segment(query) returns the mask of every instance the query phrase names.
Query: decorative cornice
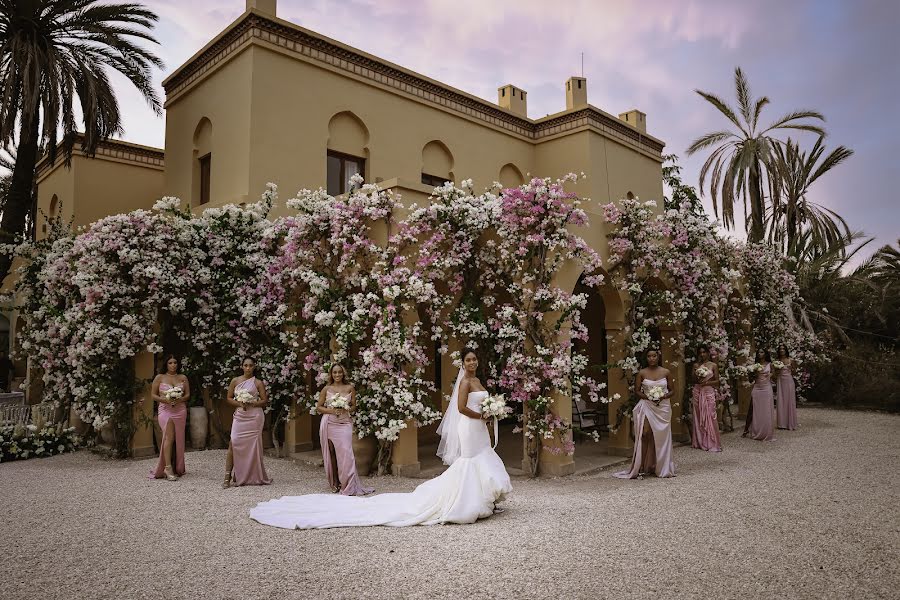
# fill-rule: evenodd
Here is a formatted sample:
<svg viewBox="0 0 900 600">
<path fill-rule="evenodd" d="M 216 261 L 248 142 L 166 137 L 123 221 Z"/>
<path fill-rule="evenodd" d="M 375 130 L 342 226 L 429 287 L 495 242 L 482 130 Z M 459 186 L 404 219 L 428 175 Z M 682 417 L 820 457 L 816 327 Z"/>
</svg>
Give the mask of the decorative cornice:
<svg viewBox="0 0 900 600">
<path fill-rule="evenodd" d="M 164 151 L 160 149 L 141 145 L 119 140 L 108 139 L 100 142 L 93 157 L 110 159 L 150 168 L 164 169 Z M 36 166 L 36 172 L 38 179 L 59 164 L 64 164 L 62 153 L 62 141 L 57 145 L 57 157 L 55 162 L 50 164 L 49 157 L 46 153 L 41 157 Z M 90 156 L 80 149 L 84 138 L 83 134 L 79 133 L 75 135 L 73 156 Z"/>
<path fill-rule="evenodd" d="M 660 155 L 664 147 L 664 143 L 635 129 L 592 106 L 536 121 L 516 115 L 491 103 L 326 38 L 288 22 L 271 18 L 251 10 L 240 18 L 196 55 L 162 82 L 168 99 L 175 97 L 245 44 L 257 40 L 274 45 L 287 51 L 371 81 L 392 88 L 505 130 L 513 134 L 535 141 L 583 126 L 590 126 L 624 142 L 655 155 Z"/>
</svg>

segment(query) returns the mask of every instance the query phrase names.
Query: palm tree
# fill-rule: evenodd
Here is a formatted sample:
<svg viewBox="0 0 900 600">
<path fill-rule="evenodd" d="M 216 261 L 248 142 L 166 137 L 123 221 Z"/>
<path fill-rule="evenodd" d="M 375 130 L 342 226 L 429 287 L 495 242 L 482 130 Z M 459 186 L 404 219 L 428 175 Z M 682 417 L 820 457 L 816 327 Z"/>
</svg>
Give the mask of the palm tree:
<svg viewBox="0 0 900 600">
<path fill-rule="evenodd" d="M 817 179 L 852 155 L 853 151 L 843 146 L 839 146 L 822 159 L 825 149 L 820 136 L 809 153 L 800 150 L 799 144 L 788 138 L 786 143 L 772 145 L 770 191 L 771 203 L 767 210 L 768 239 L 788 252 L 796 243 L 802 231 L 808 229 L 811 235 L 810 243 L 822 248 L 833 248 L 845 236 L 850 233 L 849 227 L 842 217 L 835 212 L 808 199 L 807 195 L 809 188 Z"/>
<path fill-rule="evenodd" d="M 824 248 L 813 243 L 813 233 L 806 229 L 798 237 L 788 258 L 788 265 L 796 279 L 801 294 L 794 307 L 794 312 L 804 326 L 810 330 L 827 329 L 837 338 L 849 344 L 849 339 L 844 331 L 845 314 L 841 314 L 847 306 L 856 305 L 855 299 L 866 297 L 874 300 L 881 290 L 870 278 L 873 259 L 865 260 L 855 268 L 848 271 L 848 265 L 860 251 L 872 242 L 874 238 L 865 238 L 861 232 L 849 232 L 840 236 L 836 242 Z M 872 302 L 870 310 L 876 310 L 875 306 L 878 302 Z"/>
<path fill-rule="evenodd" d="M 765 180 L 773 146 L 779 141 L 771 136 L 774 131 L 788 129 L 809 131 L 824 135 L 822 127 L 802 121 L 809 118 L 824 121 L 823 114 L 807 109 L 790 112 L 766 127 L 760 127 L 759 118 L 762 110 L 769 102 L 767 96 L 752 100 L 748 83 L 741 69 L 737 68 L 735 72 L 735 84 L 738 103 L 738 112 L 728 106 L 726 102 L 713 94 L 699 90 L 694 90 L 723 114 L 738 131 L 722 130 L 705 134 L 694 141 L 686 151 L 690 155 L 711 147 L 715 147 L 701 169 L 699 186 L 702 194 L 707 176 L 710 176 L 710 188 L 715 214 L 719 217 L 719 196 L 721 192 L 721 209 L 723 224 L 726 228 L 734 228 L 734 207 L 736 199 L 743 199 L 746 220 L 750 241 L 759 242 L 764 238 L 764 198 Z"/>
<path fill-rule="evenodd" d="M 57 153 L 57 131 L 63 132 L 60 148 L 67 163 L 70 159 L 75 141 L 76 117 L 74 106 L 76 99 L 82 116 L 84 133 L 81 149 L 89 155 L 93 154 L 101 141 L 122 131 L 118 102 L 109 80 L 109 70 L 121 73 L 138 89 L 155 113 L 161 114 L 161 104 L 151 80 L 151 66 L 162 67 L 162 62 L 153 53 L 135 44 L 141 40 L 157 43 L 149 32 L 159 17 L 138 4 L 101 4 L 96 0 L 0 0 L 0 145 L 17 144 L 17 154 L 0 222 L 0 243 L 10 243 L 23 232 L 32 201 L 33 181 L 41 143 L 45 144 L 49 160 L 55 161 Z M 0 255 L 0 282 L 8 274 L 11 256 Z"/>
<path fill-rule="evenodd" d="M 10 148 L 0 148 L 0 170 L 3 174 L 0 178 L 0 215 L 2 215 L 7 197 L 12 183 L 12 176 L 16 162 L 16 153 L 14 149 Z M 26 238 L 31 238 L 33 233 L 36 218 L 37 196 L 36 182 L 33 178 L 31 192 L 31 200 L 28 210 L 23 228 L 23 232 Z"/>
</svg>

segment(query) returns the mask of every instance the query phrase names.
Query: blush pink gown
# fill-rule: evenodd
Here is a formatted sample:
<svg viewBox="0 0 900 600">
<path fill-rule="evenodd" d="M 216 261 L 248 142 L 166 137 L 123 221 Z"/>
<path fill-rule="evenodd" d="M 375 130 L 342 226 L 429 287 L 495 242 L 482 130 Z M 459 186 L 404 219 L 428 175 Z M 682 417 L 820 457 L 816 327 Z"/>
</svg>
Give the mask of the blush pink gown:
<svg viewBox="0 0 900 600">
<path fill-rule="evenodd" d="M 771 381 L 771 363 L 764 367 L 762 372 L 758 374 L 751 393 L 753 414 L 749 432 L 750 438 L 761 441 L 774 441 L 775 418 L 774 411 L 774 398 Z"/>
<path fill-rule="evenodd" d="M 630 469 L 615 473 L 613 477 L 634 479 L 645 473 L 654 473 L 661 478 L 675 477 L 671 424 L 671 415 L 672 411 L 669 399 L 662 400 L 658 405 L 642 398 L 633 409 L 633 422 L 635 438 L 634 452 Z M 651 448 L 643 448 L 643 431 L 645 422 L 649 423 L 653 441 Z M 666 379 L 656 380 L 644 379 L 642 384 L 645 389 L 656 386 L 662 387 L 668 392 Z"/>
<path fill-rule="evenodd" d="M 785 368 L 779 371 L 776 381 L 776 401 L 777 427 L 781 429 L 794 430 L 798 428 L 798 423 L 796 409 L 796 389 L 790 365 L 785 365 Z"/>
<path fill-rule="evenodd" d="M 182 402 L 173 407 L 166 403 L 158 403 L 158 421 L 163 434 L 163 439 L 160 445 L 160 453 L 158 462 L 155 469 L 151 472 L 150 479 L 165 478 L 165 467 L 164 448 L 168 440 L 166 439 L 168 422 L 174 422 L 175 438 L 173 448 L 173 468 L 174 474 L 180 476 L 186 474 L 185 461 L 185 434 L 187 415 L 186 403 Z M 160 383 L 159 389 L 161 394 L 173 387 L 165 383 Z"/>
<path fill-rule="evenodd" d="M 325 471 L 329 484 L 333 488 L 339 488 L 342 495 L 353 496 L 359 496 L 372 493 L 375 489 L 364 487 L 361 483 L 357 473 L 352 444 L 353 428 L 351 418 L 346 413 L 339 416 L 324 413 L 321 420 L 320 429 L 320 437 Z M 325 398 L 329 399 L 338 394 L 328 391 Z"/>
<path fill-rule="evenodd" d="M 264 410 L 260 407 L 246 408 L 237 408 L 234 413 L 231 434 L 231 443 L 234 467 L 232 472 L 233 484 L 238 486 L 249 485 L 267 485 L 273 481 L 268 477 L 264 466 L 262 432 L 265 420 Z M 259 397 L 255 377 L 250 378 L 236 385 L 235 391 L 246 390 L 255 397 Z"/>
<path fill-rule="evenodd" d="M 692 447 L 712 452 L 722 452 L 716 407 L 716 390 L 713 386 L 694 384 L 692 391 Z"/>
</svg>

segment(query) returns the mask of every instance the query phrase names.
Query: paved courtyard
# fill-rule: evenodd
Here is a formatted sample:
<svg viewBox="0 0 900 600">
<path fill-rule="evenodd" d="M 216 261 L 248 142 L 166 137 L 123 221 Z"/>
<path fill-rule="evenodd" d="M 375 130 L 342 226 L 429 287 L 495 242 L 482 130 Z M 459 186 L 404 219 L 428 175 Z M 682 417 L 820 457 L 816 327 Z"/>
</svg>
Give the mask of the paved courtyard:
<svg viewBox="0 0 900 600">
<path fill-rule="evenodd" d="M 250 522 L 246 512 L 260 500 L 326 490 L 321 469 L 280 460 L 268 461 L 273 486 L 220 490 L 223 451 L 190 452 L 187 456 L 188 475 L 176 483 L 144 479 L 153 461 L 111 461 L 86 452 L 0 465 L 0 587 L 2 598 L 80 599 L 333 598 L 374 597 L 415 598 L 899 598 L 900 585 L 900 416 L 803 408 L 799 432 L 779 432 L 777 442 L 761 443 L 726 434 L 724 454 L 709 454 L 681 446 L 675 454 L 678 477 L 672 480 L 619 481 L 604 472 L 587 476 L 539 480 L 513 479 L 515 492 L 503 514 L 469 526 L 286 531 Z M 381 492 L 411 490 L 421 479 L 374 478 L 366 480 Z"/>
</svg>

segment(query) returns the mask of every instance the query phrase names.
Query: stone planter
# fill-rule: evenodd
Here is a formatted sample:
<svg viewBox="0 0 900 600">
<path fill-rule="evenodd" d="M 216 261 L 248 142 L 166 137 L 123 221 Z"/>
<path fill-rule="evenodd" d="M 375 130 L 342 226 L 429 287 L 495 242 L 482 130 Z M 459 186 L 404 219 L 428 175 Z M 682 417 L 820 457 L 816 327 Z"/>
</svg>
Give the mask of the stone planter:
<svg viewBox="0 0 900 600">
<path fill-rule="evenodd" d="M 207 440 L 208 430 L 208 415 L 205 407 L 201 406 L 189 407 L 189 420 L 191 445 L 195 449 L 205 449 Z"/>
<path fill-rule="evenodd" d="M 375 458 L 377 450 L 377 443 L 374 436 L 367 436 L 361 439 L 354 430 L 352 444 L 358 475 L 362 476 L 366 476 L 370 474 L 372 464 Z"/>
<path fill-rule="evenodd" d="M 100 438 L 103 443 L 109 446 L 113 446 L 115 442 L 115 431 L 114 426 L 110 423 L 109 423 L 100 429 Z"/>
</svg>

